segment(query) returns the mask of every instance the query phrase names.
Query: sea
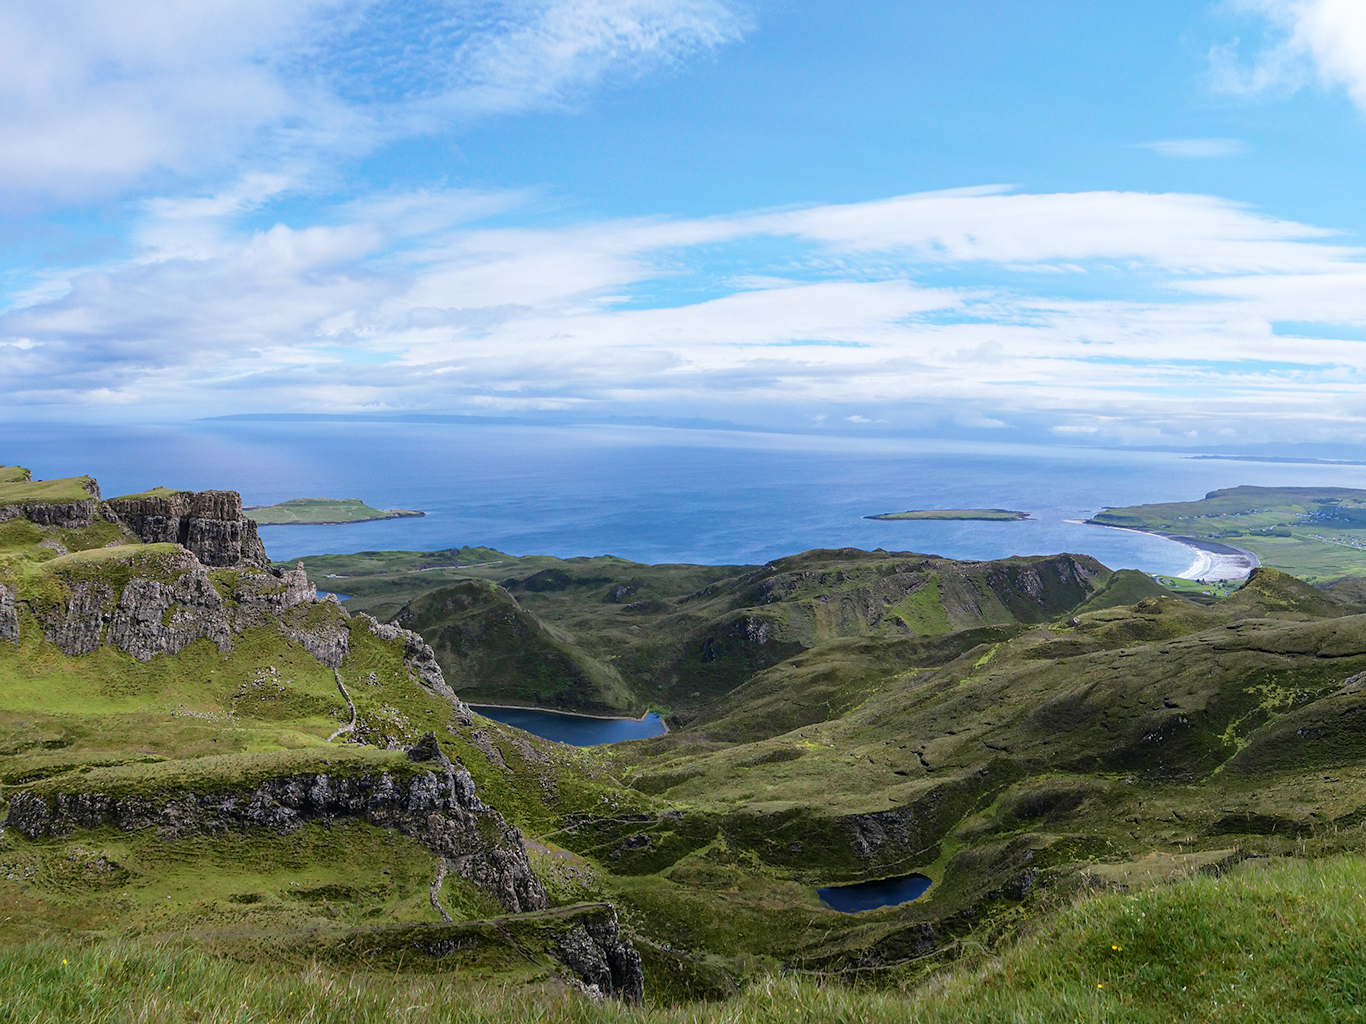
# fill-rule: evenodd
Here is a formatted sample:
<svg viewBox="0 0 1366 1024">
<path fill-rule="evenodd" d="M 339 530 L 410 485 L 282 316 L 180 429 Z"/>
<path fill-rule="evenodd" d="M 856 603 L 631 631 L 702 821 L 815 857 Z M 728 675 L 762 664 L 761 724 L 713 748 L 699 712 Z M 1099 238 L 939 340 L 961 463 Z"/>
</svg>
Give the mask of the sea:
<svg viewBox="0 0 1366 1024">
<path fill-rule="evenodd" d="M 517 555 L 616 556 L 647 563 L 757 564 L 812 548 L 852 547 L 916 552 L 969 560 L 1064 552 L 1090 554 L 1109 566 L 1179 576 L 1199 561 L 1190 549 L 1162 538 L 1079 523 L 1107 506 L 1198 499 L 1210 490 L 1243 484 L 1366 487 L 1366 466 L 1225 461 L 1191 458 L 1189 454 L 1064 445 L 1033 445 L 924 438 L 831 436 L 626 425 L 539 426 L 498 422 L 406 422 L 210 420 L 170 425 L 110 426 L 24 424 L 0 426 L 0 463 L 27 465 L 39 479 L 92 473 L 108 497 L 155 487 L 239 489 L 247 503 L 262 505 L 297 497 L 361 498 L 374 507 L 422 509 L 426 517 L 337 526 L 274 526 L 260 529 L 271 557 L 285 560 L 326 553 L 486 546 Z M 1030 520 L 997 522 L 888 522 L 865 519 L 868 515 L 912 509 L 979 507 L 1028 511 Z"/>
</svg>

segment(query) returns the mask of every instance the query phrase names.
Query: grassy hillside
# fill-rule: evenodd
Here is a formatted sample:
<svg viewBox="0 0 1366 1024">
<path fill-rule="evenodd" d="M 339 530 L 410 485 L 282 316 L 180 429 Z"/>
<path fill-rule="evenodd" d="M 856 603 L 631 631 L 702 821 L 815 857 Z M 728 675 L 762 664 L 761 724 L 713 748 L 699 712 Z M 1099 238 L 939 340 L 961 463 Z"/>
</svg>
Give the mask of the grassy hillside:
<svg viewBox="0 0 1366 1024">
<path fill-rule="evenodd" d="M 45 481 L 32 481 L 30 471 L 21 467 L 0 467 L 0 504 L 21 504 L 25 502 L 64 503 L 82 502 L 91 498 L 92 494 L 87 485 L 93 485 L 93 479 L 85 476 Z"/>
<path fill-rule="evenodd" d="M 1067 556 L 964 563 L 913 554 L 845 550 L 811 551 L 758 567 L 648 566 L 608 557 L 588 559 L 515 558 L 483 548 L 421 554 L 393 552 L 305 559 L 310 576 L 319 586 L 354 594 L 347 606 L 391 617 L 431 637 L 443 668 L 475 702 L 531 704 L 577 710 L 639 714 L 650 707 L 671 710 L 683 721 L 760 673 L 797 655 L 835 640 L 865 636 L 905 637 L 943 635 L 965 629 L 1044 621 L 1074 608 L 1106 584 L 1111 572 L 1090 558 Z"/>
<path fill-rule="evenodd" d="M 45 941 L 0 952 L 6 985 L 0 995 L 0 1020 L 219 1022 L 305 1020 L 341 1024 L 425 1022 L 637 1022 L 641 1024 L 823 1024 L 830 1021 L 883 1021 L 895 1024 L 970 1024 L 974 1022 L 1235 1022 L 1246 1024 L 1358 1019 L 1366 970 L 1366 906 L 1360 898 L 1366 867 L 1359 855 L 1318 861 L 1249 862 L 1220 877 L 1196 873 L 1156 888 L 1091 896 L 1042 919 L 993 957 L 973 956 L 916 987 L 899 988 L 897 971 L 884 972 L 880 986 L 855 973 L 834 981 L 801 974 L 763 977 L 726 1002 L 653 1007 L 639 1010 L 598 1002 L 544 978 L 491 984 L 477 973 L 369 973 L 360 965 L 227 960 L 181 945 L 116 944 L 103 946 Z"/>
<path fill-rule="evenodd" d="M 1094 516 L 1089 523 L 1218 541 L 1253 551 L 1263 563 L 1315 582 L 1366 573 L 1366 491 L 1346 488 L 1271 488 L 1243 486 L 1211 492 L 1197 501 L 1110 508 Z"/>
<path fill-rule="evenodd" d="M 261 525 L 345 524 L 408 517 L 420 517 L 425 514 L 419 511 L 399 509 L 383 510 L 368 506 L 360 499 L 297 498 L 267 506 L 247 506 L 249 517 Z"/>
<path fill-rule="evenodd" d="M 1366 608 L 1356 587 L 1320 590 L 1275 569 L 1259 569 L 1239 592 L 1197 603 L 1080 555 L 965 563 L 905 553 L 822 549 L 752 567 L 644 566 L 617 559 L 512 558 L 484 548 L 309 559 L 314 581 L 354 595 L 352 608 L 309 600 L 302 580 L 243 567 L 205 570 L 174 545 L 140 545 L 107 522 L 67 531 L 15 519 L 0 526 L 0 616 L 13 616 L 17 636 L 0 644 L 0 811 L 50 814 L 70 827 L 8 826 L 0 835 L 0 956 L 9 992 L 58 1019 L 97 1019 L 117 994 L 136 1019 L 419 1018 L 417 1006 L 452 1019 L 612 1019 L 620 1014 L 557 988 L 565 927 L 587 927 L 609 902 L 644 964 L 649 1020 L 907 1019 L 1290 1019 L 1335 1013 L 1356 996 L 1366 778 Z M 410 833 L 357 814 L 284 812 L 383 774 L 390 792 L 421 794 L 432 763 L 404 753 L 427 732 L 468 776 L 480 803 L 516 825 L 551 906 L 509 915 L 491 889 L 450 870 Z M 570 749 L 472 715 L 434 688 L 421 639 L 361 617 L 367 609 L 419 630 L 463 697 L 504 695 L 577 707 L 665 707 L 674 727 L 667 736 L 605 748 Z M 824 906 L 817 887 L 914 872 L 934 883 L 921 899 L 850 916 Z M 114 636 L 132 620 L 163 648 L 118 646 Z"/>
</svg>

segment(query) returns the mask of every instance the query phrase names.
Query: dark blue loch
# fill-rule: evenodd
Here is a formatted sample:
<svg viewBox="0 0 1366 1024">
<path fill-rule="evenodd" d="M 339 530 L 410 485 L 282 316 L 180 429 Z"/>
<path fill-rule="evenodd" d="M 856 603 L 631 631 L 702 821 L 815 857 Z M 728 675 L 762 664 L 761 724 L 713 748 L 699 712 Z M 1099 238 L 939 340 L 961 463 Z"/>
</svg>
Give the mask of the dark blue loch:
<svg viewBox="0 0 1366 1024">
<path fill-rule="evenodd" d="M 932 881 L 929 877 L 917 874 L 903 876 L 842 886 L 819 888 L 817 893 L 822 902 L 834 910 L 845 913 L 855 913 L 881 907 L 898 905 L 918 898 L 930 888 Z"/>
</svg>

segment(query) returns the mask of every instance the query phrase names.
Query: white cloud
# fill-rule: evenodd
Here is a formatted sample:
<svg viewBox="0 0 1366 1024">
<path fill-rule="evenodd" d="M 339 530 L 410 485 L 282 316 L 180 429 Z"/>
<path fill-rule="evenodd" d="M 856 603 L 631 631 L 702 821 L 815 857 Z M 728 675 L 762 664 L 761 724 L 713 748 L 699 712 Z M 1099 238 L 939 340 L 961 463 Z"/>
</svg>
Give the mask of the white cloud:
<svg viewBox="0 0 1366 1024">
<path fill-rule="evenodd" d="M 925 402 L 949 405 L 948 419 L 975 428 L 997 428 L 1021 415 L 1044 416 L 1072 431 L 1225 429 L 1301 430 L 1319 423 L 1366 424 L 1366 343 L 1333 336 L 1332 325 L 1366 324 L 1366 258 L 1319 227 L 1280 220 L 1207 196 L 1110 193 L 1018 195 L 983 190 L 698 220 L 621 220 L 550 229 L 484 228 L 470 221 L 518 203 L 518 196 L 452 191 L 369 197 L 323 213 L 323 223 L 249 230 L 241 226 L 263 185 L 193 202 L 148 204 L 143 247 L 130 259 L 73 273 L 0 316 L 0 366 L 11 403 L 75 407 L 122 402 L 180 415 L 316 409 L 583 410 L 605 413 L 633 410 L 751 420 L 769 415 L 876 422 Z M 718 246 L 735 246 L 755 273 L 718 282 L 705 275 Z M 1273 328 L 1280 321 L 1323 325 L 1318 337 L 1285 336 Z M 1039 275 L 1025 269 L 1051 262 L 1074 263 L 1087 274 Z"/>
<path fill-rule="evenodd" d="M 1162 140 L 1138 144 L 1138 148 L 1148 149 L 1164 157 L 1187 160 L 1200 159 L 1217 159 L 1244 154 L 1247 149 L 1246 144 L 1240 140 L 1228 138 L 1190 138 L 1182 139 Z"/>
<path fill-rule="evenodd" d="M 1218 47 L 1211 54 L 1217 90 L 1232 93 L 1255 93 L 1278 88 L 1297 89 L 1316 76 L 1326 87 L 1343 87 L 1357 106 L 1366 111 L 1366 6 L 1356 0 L 1242 0 L 1237 6 L 1262 15 L 1281 37 L 1258 53 L 1250 65 L 1239 64 L 1235 46 Z"/>
<path fill-rule="evenodd" d="M 10 203 L 68 202 L 116 192 L 156 175 L 224 177 L 243 160 L 289 179 L 308 173 L 320 158 L 360 152 L 394 137 L 448 128 L 459 119 L 567 102 L 612 73 L 636 74 L 739 39 L 749 24 L 726 0 L 435 0 L 420 7 L 394 0 L 202 0 L 189 4 L 160 0 L 70 0 L 62 3 L 0 3 L 0 187 Z"/>
</svg>

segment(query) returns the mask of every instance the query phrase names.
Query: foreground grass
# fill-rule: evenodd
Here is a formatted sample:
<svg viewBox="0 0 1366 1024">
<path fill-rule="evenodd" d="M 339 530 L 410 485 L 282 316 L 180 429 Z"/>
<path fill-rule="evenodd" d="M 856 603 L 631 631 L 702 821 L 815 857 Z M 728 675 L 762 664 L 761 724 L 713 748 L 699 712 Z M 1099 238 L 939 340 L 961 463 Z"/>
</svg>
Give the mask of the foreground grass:
<svg viewBox="0 0 1366 1024">
<path fill-rule="evenodd" d="M 380 975 L 321 965 L 253 967 L 182 947 L 110 944 L 80 948 L 50 940 L 0 953 L 0 1022 L 311 1022 L 345 1024 L 427 1022 L 639 1022 L 643 1024 L 798 1024 L 877 1021 L 934 1024 L 977 1022 L 1345 1021 L 1366 1019 L 1366 858 L 1338 857 L 1316 862 L 1291 861 L 1268 867 L 1245 867 L 1221 878 L 1198 877 L 1134 894 L 1091 897 L 1064 911 L 1005 954 L 952 970 L 909 991 L 842 984 L 808 977 L 767 977 L 726 1003 L 634 1009 L 611 1002 L 600 1005 L 567 988 L 484 983 L 451 975 Z"/>
</svg>

